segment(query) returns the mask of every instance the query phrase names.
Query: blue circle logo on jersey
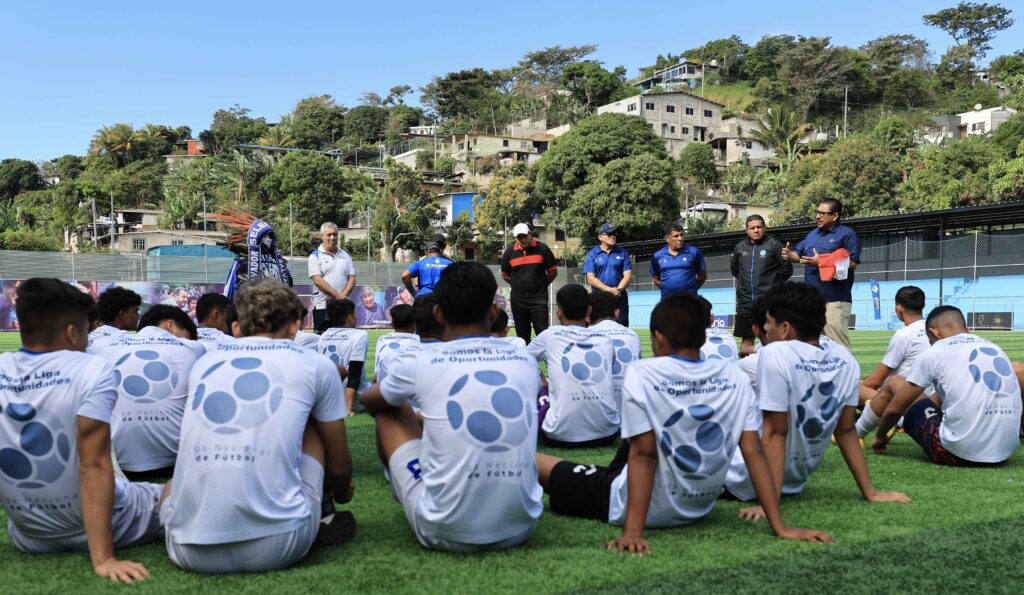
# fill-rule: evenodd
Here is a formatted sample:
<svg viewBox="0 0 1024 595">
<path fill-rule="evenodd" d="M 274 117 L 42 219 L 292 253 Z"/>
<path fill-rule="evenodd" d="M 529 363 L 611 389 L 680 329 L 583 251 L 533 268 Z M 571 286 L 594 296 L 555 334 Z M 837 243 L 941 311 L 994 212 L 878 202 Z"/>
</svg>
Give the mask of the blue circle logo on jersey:
<svg viewBox="0 0 1024 595">
<path fill-rule="evenodd" d="M 722 426 L 711 419 L 717 411 L 708 405 L 694 405 L 676 411 L 664 423 L 659 442 L 659 446 L 663 455 L 684 473 L 685 478 L 693 480 L 705 480 L 723 471 L 729 462 L 727 451 L 733 440 L 731 434 L 723 430 Z"/>
<path fill-rule="evenodd" d="M 16 445 L 0 447 L 0 477 L 22 489 L 36 489 L 46 487 L 61 477 L 67 467 L 70 453 L 70 438 L 59 420 L 25 403 L 11 403 L 0 414 L 6 418 L 1 425 L 14 431 L 9 432 L 5 429 L 3 443 L 13 441 Z"/>
<path fill-rule="evenodd" d="M 1007 359 L 1001 356 L 997 349 L 990 347 L 982 347 L 971 350 L 968 369 L 975 383 L 982 384 L 995 394 L 996 398 L 1008 397 L 1008 394 L 1001 392 L 1011 382 L 1015 383 L 1014 373 L 1011 365 Z"/>
<path fill-rule="evenodd" d="M 279 368 L 264 359 L 249 357 L 238 357 L 233 359 L 216 363 L 204 372 L 193 394 L 191 409 L 197 413 L 202 421 L 216 433 L 227 435 L 236 434 L 260 426 L 280 407 L 284 394 L 284 377 Z"/>
<path fill-rule="evenodd" d="M 707 344 L 705 348 L 706 359 L 710 360 L 717 359 L 733 359 L 734 350 L 732 346 L 726 343 L 722 336 L 711 336 L 707 338 Z"/>
<path fill-rule="evenodd" d="M 173 394 L 180 380 L 179 373 L 171 370 L 170 366 L 160 360 L 160 354 L 153 350 L 144 349 L 124 355 L 115 364 L 114 376 L 118 386 L 119 395 L 125 395 L 137 404 L 147 404 L 159 402 Z"/>
<path fill-rule="evenodd" d="M 633 360 L 633 352 L 630 350 L 625 341 L 618 339 L 613 339 L 613 346 L 615 353 L 615 360 L 613 361 L 612 374 L 618 376 L 623 372 L 625 365 L 631 363 Z"/>
<path fill-rule="evenodd" d="M 450 425 L 458 434 L 477 446 L 483 447 L 485 452 L 505 452 L 522 444 L 529 436 L 535 414 L 529 406 L 529 401 L 513 388 L 507 385 L 508 379 L 504 373 L 491 370 L 464 375 L 457 379 L 450 389 L 446 408 Z"/>
<path fill-rule="evenodd" d="M 839 399 L 835 396 L 836 388 L 835 384 L 829 380 L 808 389 L 799 403 L 796 407 L 797 416 L 796 421 L 796 427 L 804 436 L 810 444 L 818 444 L 830 437 L 833 432 L 841 408 Z M 815 410 L 818 414 L 812 414 Z"/>
<path fill-rule="evenodd" d="M 601 383 L 607 376 L 606 363 L 603 356 L 594 349 L 594 344 L 578 342 L 569 344 L 562 353 L 561 366 L 563 372 L 572 375 L 582 386 L 591 386 Z"/>
</svg>

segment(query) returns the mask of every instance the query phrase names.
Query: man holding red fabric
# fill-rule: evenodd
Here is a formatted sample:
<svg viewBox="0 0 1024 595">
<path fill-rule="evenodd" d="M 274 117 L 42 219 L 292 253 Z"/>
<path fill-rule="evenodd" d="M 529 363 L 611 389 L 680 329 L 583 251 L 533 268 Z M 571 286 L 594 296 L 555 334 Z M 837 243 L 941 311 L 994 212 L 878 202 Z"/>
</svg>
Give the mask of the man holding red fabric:
<svg viewBox="0 0 1024 595">
<path fill-rule="evenodd" d="M 821 290 L 826 302 L 826 325 L 823 333 L 830 338 L 850 349 L 848 330 L 852 306 L 852 288 L 854 280 L 854 271 L 859 263 L 861 247 L 860 239 L 852 229 L 840 223 L 842 212 L 842 203 L 835 199 L 826 199 L 819 204 L 815 216 L 817 227 L 808 234 L 806 238 L 790 251 L 788 242 L 782 254 L 792 262 L 799 262 L 804 265 L 804 282 Z M 848 253 L 849 264 L 847 275 L 836 274 L 845 259 L 840 255 L 821 258 L 836 252 L 841 249 Z M 819 265 L 828 265 L 823 270 Z"/>
<path fill-rule="evenodd" d="M 529 344 L 531 327 L 538 335 L 549 327 L 549 302 L 547 288 L 557 275 L 557 264 L 554 256 L 549 247 L 533 238 L 529 226 L 521 222 L 512 229 L 517 241 L 506 249 L 502 257 L 500 266 L 503 279 L 511 286 L 510 304 L 517 336 Z"/>
</svg>

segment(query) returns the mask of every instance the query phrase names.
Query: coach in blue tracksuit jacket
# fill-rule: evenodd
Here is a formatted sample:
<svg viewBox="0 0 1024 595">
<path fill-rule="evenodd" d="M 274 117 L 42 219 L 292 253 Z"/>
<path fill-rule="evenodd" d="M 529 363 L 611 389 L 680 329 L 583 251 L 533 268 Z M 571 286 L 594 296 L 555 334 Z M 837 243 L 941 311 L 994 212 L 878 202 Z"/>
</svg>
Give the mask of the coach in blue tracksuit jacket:
<svg viewBox="0 0 1024 595">
<path fill-rule="evenodd" d="M 594 292 L 602 291 L 614 294 L 619 298 L 617 307 L 619 311 L 617 323 L 629 327 L 629 303 L 626 289 L 632 280 L 630 255 L 624 248 L 617 246 L 618 228 L 607 221 L 598 230 L 598 239 L 600 243 L 587 253 L 583 269 L 588 283 Z"/>
</svg>

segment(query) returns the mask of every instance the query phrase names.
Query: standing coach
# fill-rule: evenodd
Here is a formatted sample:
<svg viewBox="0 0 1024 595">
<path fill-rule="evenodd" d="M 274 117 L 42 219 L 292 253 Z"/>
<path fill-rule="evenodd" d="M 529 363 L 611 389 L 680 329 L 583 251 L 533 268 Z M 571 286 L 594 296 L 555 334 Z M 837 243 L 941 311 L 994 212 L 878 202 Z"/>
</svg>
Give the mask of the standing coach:
<svg viewBox="0 0 1024 595">
<path fill-rule="evenodd" d="M 751 315 L 753 301 L 768 291 L 774 283 L 782 282 L 790 278 L 793 272 L 792 264 L 785 255 L 782 242 L 766 234 L 766 223 L 761 215 L 754 214 L 746 218 L 745 225 L 747 237 L 736 245 L 733 251 L 730 263 L 732 277 L 736 277 L 736 312 L 734 328 L 734 335 L 741 338 L 741 356 L 749 355 L 754 349 L 754 338 Z"/>
<path fill-rule="evenodd" d="M 325 222 L 320 227 L 322 244 L 310 254 L 308 261 L 308 274 L 315 287 L 311 299 L 313 311 L 314 331 L 320 334 L 324 329 L 328 318 L 326 307 L 328 300 L 347 298 L 355 286 L 356 278 L 353 262 L 349 254 L 339 246 L 339 230 L 337 225 L 331 222 Z"/>
<path fill-rule="evenodd" d="M 627 290 L 632 278 L 630 256 L 625 249 L 617 246 L 618 228 L 607 221 L 597 229 L 599 244 L 589 251 L 586 256 L 583 269 L 588 283 L 594 291 L 602 291 L 615 295 L 618 299 L 617 309 L 619 309 L 618 324 L 629 327 L 629 307 Z"/>
<path fill-rule="evenodd" d="M 517 241 L 506 249 L 502 257 L 500 266 L 502 277 L 511 287 L 510 304 L 517 336 L 529 344 L 531 327 L 538 335 L 549 327 L 549 312 L 548 287 L 557 275 L 557 264 L 554 256 L 549 247 L 533 238 L 529 226 L 521 222 L 512 229 Z"/>
</svg>

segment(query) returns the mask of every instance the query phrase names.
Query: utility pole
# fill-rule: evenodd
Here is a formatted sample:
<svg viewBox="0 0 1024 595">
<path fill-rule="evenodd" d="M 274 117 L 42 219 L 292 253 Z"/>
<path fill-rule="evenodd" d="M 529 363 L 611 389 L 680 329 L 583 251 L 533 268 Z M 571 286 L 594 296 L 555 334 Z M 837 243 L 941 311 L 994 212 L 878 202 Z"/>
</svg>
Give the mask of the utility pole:
<svg viewBox="0 0 1024 595">
<path fill-rule="evenodd" d="M 98 242 L 99 238 L 98 227 L 98 217 L 96 203 L 95 198 L 90 198 L 91 208 L 93 221 L 94 243 L 97 247 L 99 246 Z"/>
<path fill-rule="evenodd" d="M 113 195 L 114 194 L 110 193 L 110 205 L 111 227 L 111 251 L 113 252 L 115 246 L 116 226 L 116 217 L 114 207 L 114 200 Z"/>
<path fill-rule="evenodd" d="M 843 130 L 843 138 L 845 139 L 847 136 L 847 126 L 848 104 L 848 85 L 844 87 L 844 107 Z"/>
</svg>

